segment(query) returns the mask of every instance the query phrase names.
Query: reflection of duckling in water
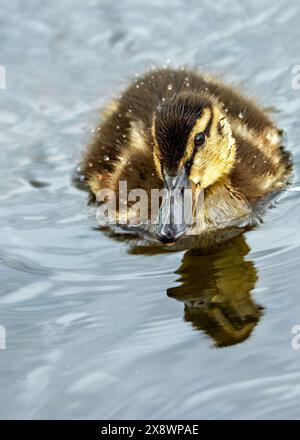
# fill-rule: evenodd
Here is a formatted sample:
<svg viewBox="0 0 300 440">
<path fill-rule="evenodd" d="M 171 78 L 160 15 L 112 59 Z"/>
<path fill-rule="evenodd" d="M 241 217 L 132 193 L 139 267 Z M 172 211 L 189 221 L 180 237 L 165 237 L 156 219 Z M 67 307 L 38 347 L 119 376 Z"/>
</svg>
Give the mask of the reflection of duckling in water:
<svg viewBox="0 0 300 440">
<path fill-rule="evenodd" d="M 187 251 L 177 272 L 180 276 L 180 286 L 168 289 L 167 294 L 171 297 L 183 302 L 185 306 L 185 320 L 192 323 L 195 328 L 203 331 L 210 336 L 218 347 L 229 346 L 243 341 L 250 336 L 262 313 L 261 308 L 252 301 L 250 293 L 255 286 L 257 278 L 256 270 L 253 263 L 244 259 L 250 250 L 242 236 L 238 236 L 214 254 L 206 255 L 193 255 Z"/>
<path fill-rule="evenodd" d="M 235 90 L 213 79 L 192 71 L 167 69 L 151 72 L 138 79 L 110 106 L 96 132 L 95 138 L 88 148 L 81 165 L 81 172 L 85 176 L 88 188 L 95 196 L 101 188 L 111 189 L 118 195 L 119 181 L 126 181 L 128 190 L 142 188 L 150 194 L 151 189 L 166 189 L 156 226 L 156 237 L 164 244 L 172 244 L 188 232 L 193 238 L 186 247 L 206 248 L 239 233 L 244 227 L 254 224 L 257 219 L 257 209 L 271 195 L 285 188 L 291 167 L 287 154 L 282 150 L 280 132 L 272 121 L 258 106 Z M 184 191 L 191 188 L 195 207 L 200 192 L 204 190 L 204 206 L 196 228 L 178 220 L 178 206 L 183 205 Z M 229 235 L 223 232 L 231 228 Z"/>
</svg>

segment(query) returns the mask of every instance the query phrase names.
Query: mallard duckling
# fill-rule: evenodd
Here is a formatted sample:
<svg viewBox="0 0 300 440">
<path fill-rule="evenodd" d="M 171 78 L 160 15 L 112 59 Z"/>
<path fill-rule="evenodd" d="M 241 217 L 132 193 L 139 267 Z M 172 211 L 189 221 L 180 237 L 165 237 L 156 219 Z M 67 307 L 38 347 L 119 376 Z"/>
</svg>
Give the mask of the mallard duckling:
<svg viewBox="0 0 300 440">
<path fill-rule="evenodd" d="M 111 189 L 118 195 L 120 181 L 126 181 L 128 192 L 135 188 L 143 188 L 150 195 L 151 189 L 165 189 L 156 224 L 152 229 L 160 243 L 169 245 L 189 235 L 189 246 L 209 247 L 234 235 L 256 222 L 258 210 L 272 196 L 286 187 L 291 168 L 289 157 L 281 145 L 281 132 L 264 111 L 237 91 L 213 78 L 194 71 L 165 69 L 150 72 L 135 80 L 121 96 L 110 104 L 104 113 L 102 122 L 95 131 L 96 135 L 86 151 L 80 170 L 85 175 L 89 190 L 95 195 L 103 188 Z M 183 204 L 185 189 L 192 190 L 193 213 L 200 193 L 204 195 L 201 217 L 196 224 L 189 224 L 184 220 L 178 222 L 178 206 Z"/>
</svg>

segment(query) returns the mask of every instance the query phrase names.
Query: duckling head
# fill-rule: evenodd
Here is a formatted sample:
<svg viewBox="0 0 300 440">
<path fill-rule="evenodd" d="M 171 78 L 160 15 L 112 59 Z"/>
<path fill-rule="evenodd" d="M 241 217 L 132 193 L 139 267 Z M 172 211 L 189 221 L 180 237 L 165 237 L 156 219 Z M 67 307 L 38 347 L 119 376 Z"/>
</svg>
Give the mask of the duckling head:
<svg viewBox="0 0 300 440">
<path fill-rule="evenodd" d="M 153 115 L 151 134 L 155 166 L 158 174 L 164 183 L 164 195 L 160 209 L 156 233 L 158 239 L 163 243 L 172 244 L 187 231 L 187 223 L 182 218 L 184 195 L 184 189 L 192 189 L 193 207 L 197 202 L 197 197 L 201 191 L 222 180 L 229 174 L 233 167 L 236 159 L 236 147 L 229 121 L 218 102 L 213 98 L 197 93 L 190 92 L 179 94 L 166 101 L 156 109 Z"/>
</svg>

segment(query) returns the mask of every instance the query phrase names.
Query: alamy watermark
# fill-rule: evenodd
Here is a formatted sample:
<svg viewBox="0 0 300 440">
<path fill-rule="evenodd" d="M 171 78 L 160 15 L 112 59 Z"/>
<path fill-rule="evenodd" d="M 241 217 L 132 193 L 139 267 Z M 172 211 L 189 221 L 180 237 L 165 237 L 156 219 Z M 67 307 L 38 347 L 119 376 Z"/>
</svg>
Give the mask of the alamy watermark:
<svg viewBox="0 0 300 440">
<path fill-rule="evenodd" d="M 0 90 L 5 90 L 6 88 L 6 70 L 4 66 L 2 65 L 0 65 Z"/>
<path fill-rule="evenodd" d="M 300 88 L 300 65 L 294 65 L 291 70 L 291 74 L 293 75 L 292 80 L 292 88 L 295 90 L 299 90 Z"/>
<path fill-rule="evenodd" d="M 292 339 L 291 344 L 292 349 L 297 350 L 299 350 L 300 348 L 300 325 L 294 325 L 291 330 L 291 333 L 294 335 Z"/>
<path fill-rule="evenodd" d="M 108 188 L 100 190 L 97 194 L 97 201 L 99 205 L 96 211 L 96 215 L 97 223 L 102 226 L 106 226 L 114 224 L 136 226 L 148 224 L 155 225 L 159 220 L 165 223 L 171 222 L 178 225 L 183 224 L 190 226 L 198 226 L 204 223 L 204 190 L 194 191 L 190 189 L 178 189 L 170 191 L 163 189 L 151 189 L 149 193 L 141 188 L 137 188 L 127 191 L 127 181 L 119 181 L 118 192 Z"/>
<path fill-rule="evenodd" d="M 6 349 L 6 330 L 4 326 L 2 325 L 0 325 L 0 350 L 2 350 Z"/>
</svg>

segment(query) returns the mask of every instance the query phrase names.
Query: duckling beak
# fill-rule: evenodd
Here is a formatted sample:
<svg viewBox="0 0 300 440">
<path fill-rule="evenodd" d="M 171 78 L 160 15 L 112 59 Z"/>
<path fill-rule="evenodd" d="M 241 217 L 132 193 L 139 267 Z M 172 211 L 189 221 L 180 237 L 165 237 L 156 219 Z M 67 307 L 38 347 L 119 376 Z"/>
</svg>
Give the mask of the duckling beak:
<svg viewBox="0 0 300 440">
<path fill-rule="evenodd" d="M 156 228 L 156 235 L 158 240 L 167 245 L 172 245 L 186 232 L 187 226 L 185 219 L 186 208 L 184 205 L 187 199 L 185 195 L 185 189 L 190 189 L 190 183 L 184 168 L 175 175 L 172 175 L 165 172 L 164 175 L 164 193 L 158 217 L 158 222 Z"/>
</svg>

